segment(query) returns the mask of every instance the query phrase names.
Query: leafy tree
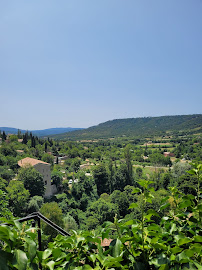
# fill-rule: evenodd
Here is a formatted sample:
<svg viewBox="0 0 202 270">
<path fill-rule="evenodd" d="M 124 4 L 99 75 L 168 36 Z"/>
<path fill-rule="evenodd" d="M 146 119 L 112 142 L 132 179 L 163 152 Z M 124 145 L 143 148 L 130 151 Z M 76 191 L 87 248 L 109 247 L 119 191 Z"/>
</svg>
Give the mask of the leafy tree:
<svg viewBox="0 0 202 270">
<path fill-rule="evenodd" d="M 124 155 L 125 161 L 127 168 L 127 173 L 126 184 L 128 185 L 132 185 L 133 183 L 133 172 L 132 168 L 131 155 L 131 149 L 129 145 L 127 145 L 124 150 Z"/>
<path fill-rule="evenodd" d="M 25 189 L 24 185 L 21 181 L 13 180 L 11 180 L 7 188 L 9 200 L 9 205 L 12 210 L 13 214 L 16 216 L 22 216 L 25 214 L 27 207 L 27 205 L 30 195 L 29 191 Z"/>
<path fill-rule="evenodd" d="M 169 172 L 168 172 L 164 174 L 163 179 L 162 187 L 167 190 L 168 190 L 168 188 L 170 184 L 172 177 L 171 173 Z"/>
<path fill-rule="evenodd" d="M 7 160 L 5 156 L 1 154 L 0 155 L 0 166 L 3 166 L 7 164 Z"/>
<path fill-rule="evenodd" d="M 141 167 L 137 167 L 136 169 L 136 173 L 140 179 L 142 177 L 143 171 Z"/>
<path fill-rule="evenodd" d="M 170 161 L 170 157 L 163 157 L 165 156 L 159 153 L 151 153 L 153 154 L 149 155 L 149 161 L 154 165 L 160 165 L 167 166 L 167 165 L 171 166 L 172 164 L 171 159 Z"/>
<path fill-rule="evenodd" d="M 97 218 L 94 216 L 89 216 L 86 221 L 87 226 L 89 230 L 92 230 L 96 228 L 100 223 L 98 219 L 99 218 Z"/>
<path fill-rule="evenodd" d="M 42 214 L 47 218 L 49 219 L 56 224 L 61 227 L 64 227 L 63 217 L 62 210 L 61 210 L 56 202 L 50 202 L 52 203 L 47 203 L 43 204 L 43 205 L 40 210 L 41 214 Z M 49 236 L 49 240 L 53 239 L 57 234 L 57 231 L 56 231 L 48 225 L 44 223 L 42 223 L 43 233 Z"/>
<path fill-rule="evenodd" d="M 197 179 L 196 177 L 187 173 L 188 174 L 181 175 L 178 180 L 177 182 L 178 188 L 182 193 L 187 194 L 191 194 L 196 195 Z"/>
<path fill-rule="evenodd" d="M 173 165 L 172 173 L 173 177 L 177 179 L 178 178 L 183 175 L 186 174 L 187 171 L 191 169 L 191 165 L 188 163 L 184 163 L 178 162 Z"/>
<path fill-rule="evenodd" d="M 2 192 L 7 192 L 6 187 L 8 186 L 8 182 L 4 179 L 0 177 L 0 190 L 4 191 Z"/>
<path fill-rule="evenodd" d="M 8 181 L 9 182 L 15 175 L 15 174 L 12 169 L 11 169 L 7 166 L 0 166 L 0 177 Z"/>
<path fill-rule="evenodd" d="M 16 172 L 18 167 L 17 161 L 17 157 L 9 156 L 6 157 L 7 163 L 7 164 L 10 168 L 11 169 Z"/>
<path fill-rule="evenodd" d="M 133 193 L 132 195 L 133 189 L 134 191 L 134 186 L 133 186 L 128 185 L 124 187 L 124 193 L 125 193 L 128 200 L 129 205 L 130 204 L 134 202 L 135 201 L 135 197 Z"/>
<path fill-rule="evenodd" d="M 9 206 L 9 201 L 8 194 L 4 191 L 0 189 L 0 217 L 3 217 L 9 219 L 12 217 L 12 214 L 8 208 Z"/>
<path fill-rule="evenodd" d="M 78 159 L 74 159 L 71 164 L 71 167 L 74 173 L 75 171 L 77 173 L 80 167 L 81 161 Z"/>
<path fill-rule="evenodd" d="M 69 194 L 70 189 L 69 186 L 69 180 L 63 180 L 62 184 L 63 186 L 63 192 L 66 192 L 64 193 Z"/>
<path fill-rule="evenodd" d="M 43 197 L 39 196 L 35 196 L 31 198 L 28 204 L 28 210 L 30 213 L 34 212 L 38 212 L 42 205 L 44 201 Z"/>
<path fill-rule="evenodd" d="M 15 151 L 13 144 L 12 146 L 12 144 L 8 144 L 7 146 L 7 144 L 3 144 L 0 149 L 0 153 L 4 155 L 5 156 L 11 156 L 16 157 L 17 155 L 16 149 Z"/>
<path fill-rule="evenodd" d="M 128 184 L 128 172 L 127 165 L 125 164 L 121 164 L 119 168 L 116 171 L 114 176 L 113 185 L 113 190 L 119 190 L 123 191 L 125 186 Z"/>
<path fill-rule="evenodd" d="M 10 135 L 9 137 L 9 141 L 12 142 L 17 142 L 18 138 L 18 136 L 13 134 L 14 135 Z"/>
<path fill-rule="evenodd" d="M 79 152 L 77 148 L 76 147 L 72 147 L 74 148 L 68 150 L 67 153 L 67 154 L 70 158 L 74 158 L 79 157 Z"/>
<path fill-rule="evenodd" d="M 69 232 L 71 230 L 77 230 L 78 228 L 78 226 L 75 220 L 72 216 L 68 214 L 69 215 L 67 215 L 63 218 L 64 226 L 65 231 Z"/>
<path fill-rule="evenodd" d="M 94 202 L 88 207 L 87 212 L 87 216 L 92 216 L 98 220 L 99 220 L 99 224 L 101 224 L 105 221 L 113 221 L 113 219 L 115 215 L 117 212 L 117 208 L 115 204 L 108 202 L 107 202 L 102 199 L 100 199 Z"/>
<path fill-rule="evenodd" d="M 127 196 L 125 192 L 121 192 L 120 190 L 116 190 L 110 195 L 111 199 L 111 202 L 115 204 L 116 206 L 117 204 L 119 215 L 122 217 L 126 217 L 124 216 L 128 213 L 129 203 Z"/>
<path fill-rule="evenodd" d="M 88 196 L 92 198 L 96 198 L 98 197 L 97 194 L 96 187 L 94 182 L 93 179 L 89 178 L 84 175 L 83 179 L 79 178 L 79 185 L 82 185 L 85 192 Z"/>
<path fill-rule="evenodd" d="M 42 161 L 46 162 L 52 165 L 53 167 L 54 161 L 54 157 L 51 155 L 47 153 L 44 153 L 42 157 Z"/>
<path fill-rule="evenodd" d="M 61 172 L 54 170 L 51 174 L 51 179 L 53 184 L 55 184 L 57 188 L 62 184 L 63 176 Z"/>
<path fill-rule="evenodd" d="M 95 183 L 97 187 L 97 191 L 98 195 L 101 195 L 103 193 L 107 193 L 111 190 L 109 190 L 108 180 L 108 176 L 106 168 L 103 164 L 100 164 L 95 167 L 93 171 L 93 176 Z"/>
<path fill-rule="evenodd" d="M 37 195 L 39 196 L 43 196 L 45 191 L 44 183 L 43 180 L 43 176 L 34 168 L 30 166 L 25 167 L 21 168 L 20 169 L 17 178 L 19 180 L 23 182 L 26 189 L 29 190 L 31 198 L 32 197 Z"/>
<path fill-rule="evenodd" d="M 106 193 L 104 193 L 100 195 L 100 199 L 101 199 L 107 202 L 112 202 L 110 195 Z"/>
</svg>

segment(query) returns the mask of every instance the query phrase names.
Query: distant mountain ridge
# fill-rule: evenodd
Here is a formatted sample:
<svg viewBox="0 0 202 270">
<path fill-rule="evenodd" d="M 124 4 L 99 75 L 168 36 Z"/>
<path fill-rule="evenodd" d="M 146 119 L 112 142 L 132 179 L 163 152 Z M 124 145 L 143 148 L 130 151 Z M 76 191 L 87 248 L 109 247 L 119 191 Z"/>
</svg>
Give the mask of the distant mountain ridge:
<svg viewBox="0 0 202 270">
<path fill-rule="evenodd" d="M 66 133 L 77 130 L 81 130 L 83 128 L 74 128 L 69 127 L 65 128 L 53 128 L 41 130 L 28 130 L 28 131 L 28 132 L 32 132 L 33 135 L 41 137 L 52 135 L 64 133 Z M 0 127 L 1 132 L 5 131 L 6 134 L 17 134 L 19 129 L 23 135 L 27 130 L 25 130 L 9 127 Z"/>
<path fill-rule="evenodd" d="M 202 133 L 202 114 L 194 114 L 192 115 L 178 115 L 170 116 L 148 117 L 135 118 L 121 119 L 117 119 L 108 121 L 100 124 L 96 126 L 89 127 L 89 128 L 52 136 L 53 138 L 58 139 L 82 140 L 89 139 L 98 139 L 115 137 L 126 136 L 146 136 L 159 134 L 171 131 L 184 131 L 193 133 L 196 132 Z"/>
</svg>

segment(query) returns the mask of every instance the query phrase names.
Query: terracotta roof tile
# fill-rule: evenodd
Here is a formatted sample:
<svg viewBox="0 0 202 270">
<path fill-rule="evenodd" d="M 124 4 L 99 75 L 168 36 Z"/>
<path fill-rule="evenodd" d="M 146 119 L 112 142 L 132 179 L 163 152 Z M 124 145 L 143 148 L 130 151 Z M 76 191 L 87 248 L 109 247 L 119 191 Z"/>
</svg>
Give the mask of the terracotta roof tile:
<svg viewBox="0 0 202 270">
<path fill-rule="evenodd" d="M 35 159 L 28 157 L 27 157 L 23 159 L 18 161 L 18 165 L 21 167 L 23 167 L 27 165 L 35 166 L 35 165 L 40 163 L 50 165 L 49 163 L 44 162 L 40 160 Z"/>
<path fill-rule="evenodd" d="M 109 239 L 105 238 L 102 240 L 101 238 L 101 246 L 110 246 L 110 242 L 111 243 L 113 239 Z"/>
</svg>

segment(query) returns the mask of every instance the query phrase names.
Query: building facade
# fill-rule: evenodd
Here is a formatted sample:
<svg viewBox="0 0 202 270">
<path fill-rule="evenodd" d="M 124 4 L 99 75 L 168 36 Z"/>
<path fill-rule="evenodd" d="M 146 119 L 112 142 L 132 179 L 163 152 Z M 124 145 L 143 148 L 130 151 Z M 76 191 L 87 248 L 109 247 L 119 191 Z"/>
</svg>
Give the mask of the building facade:
<svg viewBox="0 0 202 270">
<path fill-rule="evenodd" d="M 45 197 L 49 197 L 53 195 L 51 183 L 51 165 L 48 163 L 44 162 L 40 160 L 35 159 L 28 157 L 27 157 L 23 159 L 18 161 L 18 164 L 20 167 L 33 166 L 38 172 L 42 174 L 45 188 Z"/>
</svg>

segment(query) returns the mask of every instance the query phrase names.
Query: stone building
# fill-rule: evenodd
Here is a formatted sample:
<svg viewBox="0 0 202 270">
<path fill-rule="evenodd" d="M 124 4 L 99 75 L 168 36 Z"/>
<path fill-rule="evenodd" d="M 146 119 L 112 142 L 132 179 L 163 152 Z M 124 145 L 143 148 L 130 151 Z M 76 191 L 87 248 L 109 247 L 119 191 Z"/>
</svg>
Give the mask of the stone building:
<svg viewBox="0 0 202 270">
<path fill-rule="evenodd" d="M 28 157 L 27 157 L 23 159 L 18 161 L 18 165 L 21 167 L 32 166 L 40 173 L 43 175 L 43 179 L 45 188 L 45 197 L 49 197 L 53 195 L 51 183 L 51 168 L 50 170 L 51 165 L 49 163 L 43 162 L 43 161 Z"/>
</svg>

